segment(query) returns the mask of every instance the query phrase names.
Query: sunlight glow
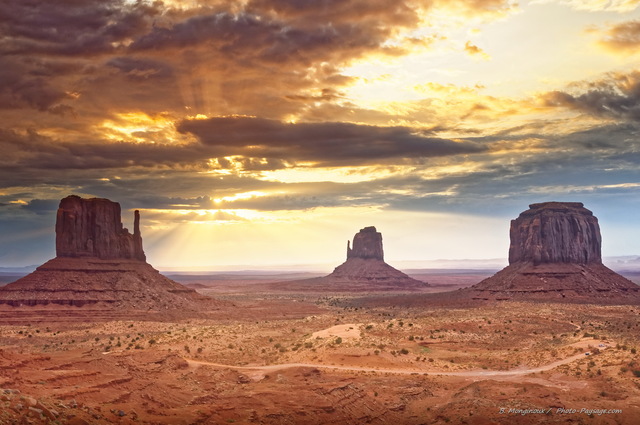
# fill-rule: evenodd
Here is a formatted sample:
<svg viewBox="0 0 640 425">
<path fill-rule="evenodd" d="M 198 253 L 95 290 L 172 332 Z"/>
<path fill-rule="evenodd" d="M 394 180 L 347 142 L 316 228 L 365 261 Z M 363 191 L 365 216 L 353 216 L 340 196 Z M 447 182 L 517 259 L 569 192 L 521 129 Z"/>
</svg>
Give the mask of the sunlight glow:
<svg viewBox="0 0 640 425">
<path fill-rule="evenodd" d="M 243 200 L 250 199 L 258 197 L 264 197 L 270 194 L 264 192 L 258 191 L 249 191 L 251 192 L 238 193 L 234 195 L 217 198 L 213 199 L 214 203 L 218 204 L 224 202 L 230 202 L 238 200 Z"/>
<path fill-rule="evenodd" d="M 105 138 L 113 141 L 133 143 L 145 143 L 149 144 L 164 143 L 183 143 L 190 139 L 183 134 L 177 132 L 175 128 L 175 118 L 168 113 L 163 113 L 153 116 L 140 112 L 123 112 L 114 114 L 114 118 L 106 120 L 102 123 L 99 129 Z"/>
<path fill-rule="evenodd" d="M 315 168 L 302 168 L 302 167 L 262 172 L 260 177 L 262 180 L 286 183 L 332 182 L 339 183 L 354 183 L 363 182 L 386 178 L 395 175 L 405 174 L 411 171 L 412 167 L 403 167 L 399 166 L 391 167 L 377 166 L 371 167 L 367 167 Z"/>
</svg>

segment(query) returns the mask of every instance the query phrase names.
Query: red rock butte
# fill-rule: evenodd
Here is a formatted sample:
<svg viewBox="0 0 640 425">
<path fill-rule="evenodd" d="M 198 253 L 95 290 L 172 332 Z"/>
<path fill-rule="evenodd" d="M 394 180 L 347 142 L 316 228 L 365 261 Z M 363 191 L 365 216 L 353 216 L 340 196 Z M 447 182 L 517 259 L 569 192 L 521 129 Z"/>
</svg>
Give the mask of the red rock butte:
<svg viewBox="0 0 640 425">
<path fill-rule="evenodd" d="M 140 229 L 140 214 L 137 209 L 134 214 L 134 234 L 130 234 L 121 222 L 121 209 L 119 203 L 113 202 L 107 199 L 99 198 L 85 199 L 72 195 L 61 200 L 57 213 L 56 228 L 56 256 L 73 258 L 86 257 L 91 257 L 103 259 L 136 259 L 142 261 L 147 261 L 143 250 Z"/>
<path fill-rule="evenodd" d="M 509 266 L 487 279 L 461 292 L 476 299 L 509 300 L 562 300 L 576 302 L 593 302 L 640 301 L 640 287 L 602 264 L 601 255 L 601 236 L 597 218 L 580 202 L 546 202 L 530 205 L 530 209 L 521 213 L 517 219 L 511 221 L 510 233 Z"/>
<path fill-rule="evenodd" d="M 384 262 L 382 235 L 374 226 L 362 228 L 354 237 L 352 245 L 347 241 L 347 258 L 345 262 L 336 268 L 329 276 L 273 284 L 273 288 L 297 290 L 301 289 L 321 291 L 343 291 L 347 292 L 372 291 L 414 290 L 429 287 L 427 283 L 412 278 Z"/>
<path fill-rule="evenodd" d="M 31 306 L 65 306 L 70 308 L 85 307 L 122 311 L 165 312 L 169 310 L 195 310 L 215 306 L 217 302 L 162 275 L 146 262 L 140 230 L 140 212 L 135 210 L 133 235 L 122 225 L 120 204 L 101 198 L 85 199 L 72 195 L 61 200 L 57 213 L 56 228 L 56 257 L 37 268 L 34 272 L 0 289 L 0 303 L 16 307 Z"/>
</svg>

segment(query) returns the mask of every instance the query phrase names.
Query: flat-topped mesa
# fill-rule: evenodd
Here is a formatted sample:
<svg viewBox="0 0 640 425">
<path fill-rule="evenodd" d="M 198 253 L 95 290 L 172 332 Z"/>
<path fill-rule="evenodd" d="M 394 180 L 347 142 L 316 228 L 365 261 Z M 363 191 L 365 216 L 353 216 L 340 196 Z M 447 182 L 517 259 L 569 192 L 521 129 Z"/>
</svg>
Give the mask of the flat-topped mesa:
<svg viewBox="0 0 640 425">
<path fill-rule="evenodd" d="M 353 240 L 353 248 L 350 247 L 348 241 L 347 248 L 347 260 L 353 258 L 384 260 L 382 241 L 382 236 L 380 232 L 377 232 L 374 226 L 362 228 L 354 237 Z"/>
<path fill-rule="evenodd" d="M 517 219 L 511 221 L 510 233 L 509 264 L 530 262 L 534 265 L 556 263 L 565 263 L 584 264 L 601 263 L 601 236 L 597 218 L 580 202 L 546 202 L 529 205 L 530 209 L 521 213 Z"/>
<path fill-rule="evenodd" d="M 460 297 L 478 300 L 517 300 L 551 302 L 555 301 L 566 302 L 614 304 L 640 304 L 640 286 L 604 266 L 601 260 L 601 235 L 596 217 L 580 203 L 547 202 L 532 205 L 511 223 L 510 231 L 511 243 L 509 254 L 509 265 L 494 275 L 468 288 L 464 288 L 457 293 Z"/>
<path fill-rule="evenodd" d="M 139 211 L 135 210 L 134 221 L 134 231 L 133 235 L 124 227 L 121 221 L 121 208 L 119 203 L 101 198 L 82 199 L 74 194 L 61 200 L 57 213 L 56 228 L 56 257 L 68 257 L 72 258 L 85 257 L 93 257 L 103 259 L 131 259 L 146 261 L 146 257 L 143 250 L 140 229 L 140 216 Z"/>
</svg>

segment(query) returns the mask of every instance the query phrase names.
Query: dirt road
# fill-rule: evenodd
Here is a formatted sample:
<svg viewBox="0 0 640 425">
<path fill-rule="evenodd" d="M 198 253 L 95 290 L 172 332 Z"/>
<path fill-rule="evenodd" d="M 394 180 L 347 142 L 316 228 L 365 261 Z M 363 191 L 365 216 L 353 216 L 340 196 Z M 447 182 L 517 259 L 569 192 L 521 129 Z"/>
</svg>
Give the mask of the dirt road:
<svg viewBox="0 0 640 425">
<path fill-rule="evenodd" d="M 244 370 L 258 372 L 265 372 L 298 367 L 305 367 L 362 372 L 370 372 L 400 374 L 414 374 L 467 377 L 483 377 L 512 376 L 525 375 L 550 370 L 562 365 L 567 364 L 587 356 L 583 352 L 542 366 L 531 368 L 522 367 L 506 371 L 478 370 L 453 372 L 439 371 L 431 371 L 416 369 L 376 368 L 353 366 L 330 365 L 311 363 L 288 363 L 269 365 L 236 366 L 190 359 L 184 359 L 191 365 L 202 365 L 235 370 Z M 587 342 L 593 343 L 593 341 L 583 341 L 579 342 L 570 346 L 579 347 L 584 347 Z M 606 346 L 599 349 L 604 350 Z"/>
</svg>

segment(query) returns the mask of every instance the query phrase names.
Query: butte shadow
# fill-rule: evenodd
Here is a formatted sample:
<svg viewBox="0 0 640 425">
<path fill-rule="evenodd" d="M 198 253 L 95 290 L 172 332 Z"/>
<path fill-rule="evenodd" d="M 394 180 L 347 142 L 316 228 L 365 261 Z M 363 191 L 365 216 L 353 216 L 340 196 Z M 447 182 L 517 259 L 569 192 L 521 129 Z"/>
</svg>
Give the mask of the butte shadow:
<svg viewBox="0 0 640 425">
<path fill-rule="evenodd" d="M 61 200 L 57 213 L 56 228 L 56 257 L 37 268 L 34 272 L 0 289 L 0 304 L 12 306 L 15 313 L 38 309 L 76 311 L 81 309 L 96 311 L 94 318 L 115 316 L 120 317 L 135 316 L 160 314 L 179 315 L 215 309 L 226 304 L 200 294 L 162 275 L 146 262 L 140 231 L 140 211 L 135 211 L 134 230 L 133 234 L 123 227 L 119 203 L 99 198 L 85 199 L 72 195 Z"/>
<path fill-rule="evenodd" d="M 376 227 L 370 226 L 360 230 L 353 238 L 353 247 L 347 241 L 347 258 L 345 262 L 334 269 L 332 273 L 323 277 L 283 282 L 276 282 L 269 285 L 269 289 L 278 290 L 330 292 L 358 292 L 381 291 L 415 291 L 428 288 L 429 284 L 412 278 L 384 262 L 384 257 L 381 232 L 377 232 Z"/>
</svg>

